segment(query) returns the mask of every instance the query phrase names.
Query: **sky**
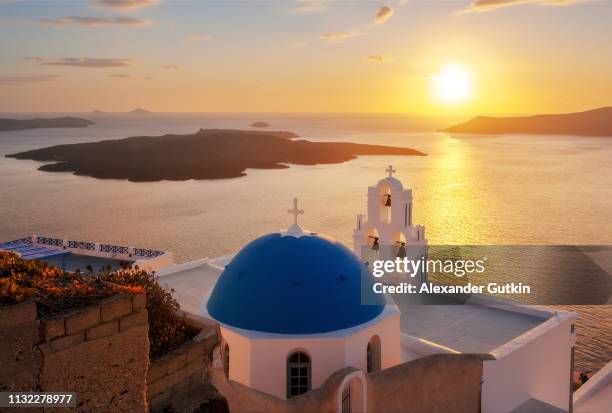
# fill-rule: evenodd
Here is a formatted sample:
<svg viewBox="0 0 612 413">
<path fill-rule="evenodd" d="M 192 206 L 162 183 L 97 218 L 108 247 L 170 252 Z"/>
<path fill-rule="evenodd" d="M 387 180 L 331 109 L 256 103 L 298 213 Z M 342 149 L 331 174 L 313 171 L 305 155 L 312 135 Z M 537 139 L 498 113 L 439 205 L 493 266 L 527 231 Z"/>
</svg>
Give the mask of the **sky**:
<svg viewBox="0 0 612 413">
<path fill-rule="evenodd" d="M 516 114 L 573 112 L 612 104 L 612 23 L 612 1 L 584 0 L 515 0 L 295 1 L 85 0 L 57 1 L 0 0 L 0 112 L 49 112 L 126 111 L 139 107 L 158 112 L 315 112 L 338 113 L 407 113 L 431 116 L 453 114 Z M 464 78 L 443 83 L 450 93 L 459 86 L 465 93 L 450 103 L 436 88 L 436 80 L 450 68 L 461 68 Z"/>
</svg>

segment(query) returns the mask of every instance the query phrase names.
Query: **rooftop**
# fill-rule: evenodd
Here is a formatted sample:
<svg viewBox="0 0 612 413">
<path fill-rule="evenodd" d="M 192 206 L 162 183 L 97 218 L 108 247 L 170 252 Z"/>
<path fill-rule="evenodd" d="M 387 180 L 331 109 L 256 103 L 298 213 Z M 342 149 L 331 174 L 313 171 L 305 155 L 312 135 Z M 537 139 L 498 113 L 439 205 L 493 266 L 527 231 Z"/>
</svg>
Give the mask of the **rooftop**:
<svg viewBox="0 0 612 413">
<path fill-rule="evenodd" d="M 511 305 L 504 307 L 495 307 L 478 304 L 450 305 L 428 305 L 414 304 L 408 301 L 406 295 L 397 295 L 393 297 L 402 314 L 400 323 L 402 332 L 411 336 L 420 338 L 463 353 L 489 353 L 546 321 L 545 318 L 513 311 L 518 307 Z"/>
<path fill-rule="evenodd" d="M 495 306 L 477 304 L 455 305 L 416 305 L 403 298 L 408 296 L 396 294 L 393 298 L 402 313 L 400 324 L 402 333 L 428 341 L 459 352 L 470 353 L 489 353 L 545 322 L 548 317 L 534 313 L 517 311 L 517 305 Z M 230 257 L 222 257 L 215 260 L 203 259 L 162 269 L 158 273 L 162 285 L 175 290 L 175 296 L 186 311 L 208 314 L 204 311 L 212 290 Z"/>
</svg>

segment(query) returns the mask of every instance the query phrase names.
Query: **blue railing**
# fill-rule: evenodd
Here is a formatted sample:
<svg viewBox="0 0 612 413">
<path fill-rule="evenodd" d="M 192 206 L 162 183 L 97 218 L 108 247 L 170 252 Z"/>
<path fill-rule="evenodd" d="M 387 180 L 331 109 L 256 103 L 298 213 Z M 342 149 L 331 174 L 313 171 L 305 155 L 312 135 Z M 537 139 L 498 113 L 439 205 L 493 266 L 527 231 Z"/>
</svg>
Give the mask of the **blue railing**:
<svg viewBox="0 0 612 413">
<path fill-rule="evenodd" d="M 78 241 L 69 240 L 68 243 L 68 248 L 81 249 L 91 250 L 95 250 L 95 243 Z"/>
<path fill-rule="evenodd" d="M 138 248 L 134 248 L 134 256 L 138 256 L 150 258 L 154 258 L 164 254 L 164 252 L 162 251 L 151 250 Z"/>
<path fill-rule="evenodd" d="M 54 246 L 63 246 L 63 241 L 62 239 L 58 239 L 38 236 L 37 239 L 37 243 L 40 244 Z"/>
<path fill-rule="evenodd" d="M 35 238 L 36 243 L 44 245 L 63 247 L 64 245 L 68 248 L 75 249 L 80 249 L 94 251 L 96 250 L 96 244 L 92 242 L 69 240 L 65 241 L 61 239 L 47 237 L 37 236 Z M 99 251 L 103 253 L 130 255 L 130 248 L 125 246 L 120 246 L 108 244 L 99 244 Z M 152 250 L 141 248 L 134 248 L 132 255 L 136 257 L 155 258 L 165 254 L 165 251 Z M 32 238 L 24 238 L 16 241 L 28 244 L 33 244 Z"/>
<path fill-rule="evenodd" d="M 106 244 L 100 244 L 100 250 L 101 252 L 117 254 L 123 254 L 127 255 L 129 252 L 129 248 L 124 246 L 118 246 Z"/>
</svg>

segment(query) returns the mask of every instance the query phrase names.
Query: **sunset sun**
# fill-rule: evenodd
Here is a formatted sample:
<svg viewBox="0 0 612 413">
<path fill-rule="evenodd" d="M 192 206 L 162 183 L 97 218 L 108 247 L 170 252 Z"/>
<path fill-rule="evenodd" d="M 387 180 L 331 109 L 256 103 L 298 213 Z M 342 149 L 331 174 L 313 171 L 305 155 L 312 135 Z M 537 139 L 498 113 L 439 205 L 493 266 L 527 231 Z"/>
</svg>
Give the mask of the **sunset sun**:
<svg viewBox="0 0 612 413">
<path fill-rule="evenodd" d="M 433 86 L 436 97 L 442 104 L 455 105 L 463 103 L 469 100 L 471 96 L 472 86 L 472 79 L 470 71 L 463 65 L 456 64 L 451 62 L 445 65 L 437 74 L 433 76 Z"/>
</svg>

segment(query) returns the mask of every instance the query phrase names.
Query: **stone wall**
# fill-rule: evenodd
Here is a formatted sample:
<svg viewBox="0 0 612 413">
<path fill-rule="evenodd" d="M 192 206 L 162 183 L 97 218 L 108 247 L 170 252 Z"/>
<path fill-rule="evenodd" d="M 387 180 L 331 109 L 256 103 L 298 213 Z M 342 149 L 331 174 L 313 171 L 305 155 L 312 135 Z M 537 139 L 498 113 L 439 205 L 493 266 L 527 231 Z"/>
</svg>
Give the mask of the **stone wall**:
<svg viewBox="0 0 612 413">
<path fill-rule="evenodd" d="M 64 391 L 68 389 L 77 393 L 77 404 L 81 406 L 80 411 L 123 411 L 146 412 L 146 377 L 149 359 L 148 320 L 145 293 L 136 295 L 118 294 L 104 300 L 98 304 L 52 320 L 41 320 L 41 336 L 43 343 L 39 345 L 43 358 L 40 387 L 44 391 Z"/>
<path fill-rule="evenodd" d="M 136 295 L 117 294 L 95 304 L 56 318 L 37 320 L 35 303 L 27 303 L 0 308 L 0 365 L 0 390 L 38 391 L 73 391 L 77 393 L 78 411 L 120 411 L 143 412 L 147 411 L 146 394 L 146 378 L 149 358 L 148 323 L 145 293 Z"/>
<path fill-rule="evenodd" d="M 188 313 L 179 311 L 179 315 L 184 321 L 190 331 L 196 335 L 190 340 L 172 352 L 156 360 L 152 361 L 149 369 L 147 395 L 151 411 L 160 412 L 165 410 L 178 411 L 194 411 L 204 407 L 211 411 L 228 411 L 225 402 L 210 384 L 209 377 L 209 368 L 211 364 L 214 350 L 219 345 L 220 337 L 218 324 L 208 319 Z"/>
<path fill-rule="evenodd" d="M 366 376 L 367 394 L 367 411 L 375 413 L 446 413 L 450 412 L 479 413 L 483 361 L 487 356 L 463 354 L 438 354 L 411 361 Z M 228 381 L 220 369 L 213 369 L 211 376 L 212 383 L 227 400 L 232 413 L 264 412 L 271 413 L 305 413 L 310 412 L 337 413 L 339 409 L 339 396 L 344 378 L 358 370 L 351 368 L 346 368 L 333 374 L 317 389 L 289 400 L 284 400 L 250 388 L 234 381 Z"/>
<path fill-rule="evenodd" d="M 480 409 L 483 362 L 488 356 L 464 354 L 438 354 L 418 359 L 369 375 L 368 386 L 368 412 L 437 413 L 460 412 L 465 413 L 479 413 Z"/>
<path fill-rule="evenodd" d="M 33 301 L 10 306 L 0 307 L 0 391 L 17 391 L 23 389 L 36 389 L 38 385 L 38 378 L 42 363 L 42 355 L 36 345 L 39 340 L 39 323 L 37 319 L 36 307 Z"/>
</svg>

